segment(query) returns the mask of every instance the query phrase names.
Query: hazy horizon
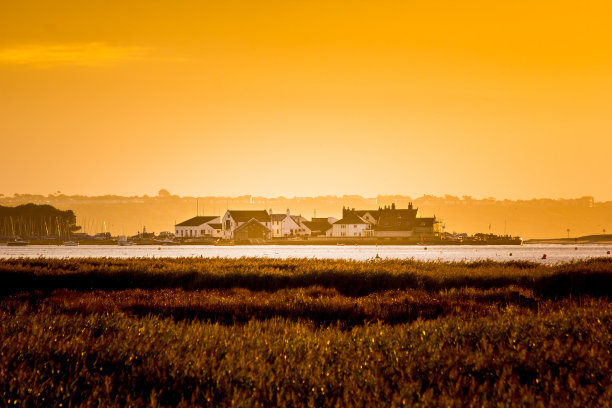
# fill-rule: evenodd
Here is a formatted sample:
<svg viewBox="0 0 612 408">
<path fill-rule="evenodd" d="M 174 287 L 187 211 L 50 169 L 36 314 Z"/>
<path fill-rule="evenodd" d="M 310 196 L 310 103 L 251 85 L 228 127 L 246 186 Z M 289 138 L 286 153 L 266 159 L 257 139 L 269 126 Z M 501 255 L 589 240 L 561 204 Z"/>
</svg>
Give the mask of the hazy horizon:
<svg viewBox="0 0 612 408">
<path fill-rule="evenodd" d="M 515 201 L 548 200 L 576 200 L 588 197 L 593 198 L 593 202 L 603 203 L 612 201 L 612 200 L 601 200 L 591 194 L 587 194 L 579 196 L 555 197 L 547 197 L 543 196 L 537 197 L 513 198 L 505 197 L 484 196 L 480 197 L 468 194 L 434 194 L 426 193 L 422 194 L 382 193 L 368 195 L 364 194 L 352 193 L 321 194 L 313 195 L 256 195 L 247 193 L 243 194 L 231 195 L 203 193 L 194 195 L 184 194 L 178 194 L 168 189 L 162 189 L 167 191 L 172 196 L 180 198 L 236 198 L 249 197 L 267 199 L 302 199 L 332 197 L 338 198 L 347 197 L 360 197 L 366 199 L 374 199 L 378 197 L 398 197 L 411 199 L 415 199 L 428 197 L 456 199 L 463 200 L 467 199 L 476 200 Z M 158 191 L 154 193 L 130 194 L 107 193 L 97 194 L 67 193 L 62 191 L 56 191 L 47 193 L 27 192 L 0 193 L 0 198 L 7 198 L 23 196 L 60 197 L 58 196 L 77 197 L 95 198 L 104 197 L 120 197 L 124 198 L 143 197 L 155 198 L 160 196 Z"/>
<path fill-rule="evenodd" d="M 246 195 L 232 197 L 220 196 L 181 197 L 177 196 L 161 197 L 157 195 L 133 196 L 22 195 L 18 196 L 0 196 L 0 205 L 11 206 L 33 202 L 37 204 L 50 204 L 62 210 L 73 210 L 84 232 L 92 233 L 106 231 L 123 234 L 134 234 L 146 225 L 148 231 L 157 232 L 171 230 L 175 224 L 198 215 L 222 216 L 227 209 L 240 210 L 271 210 L 275 213 L 283 213 L 289 208 L 294 215 L 301 215 L 309 219 L 315 216 L 341 218 L 343 206 L 360 209 L 373 209 L 395 203 L 398 208 L 406 208 L 411 201 L 418 208 L 423 217 L 435 216 L 443 222 L 449 232 L 466 232 L 471 234 L 490 231 L 496 234 L 509 234 L 526 238 L 557 238 L 567 236 L 568 227 L 573 236 L 601 234 L 604 229 L 612 230 L 612 201 L 600 202 L 589 196 L 566 199 L 541 198 L 529 200 L 504 200 L 473 197 L 469 200 L 454 196 L 427 196 L 381 195 L 374 197 L 366 197 L 359 195 L 300 197 L 266 197 Z"/>
</svg>

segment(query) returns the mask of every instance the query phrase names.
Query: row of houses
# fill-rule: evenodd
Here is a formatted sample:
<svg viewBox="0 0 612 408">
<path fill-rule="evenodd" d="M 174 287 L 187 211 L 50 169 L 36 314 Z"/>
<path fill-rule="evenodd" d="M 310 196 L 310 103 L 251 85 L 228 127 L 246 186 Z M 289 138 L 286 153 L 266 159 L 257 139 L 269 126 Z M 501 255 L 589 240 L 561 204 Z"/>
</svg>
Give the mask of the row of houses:
<svg viewBox="0 0 612 408">
<path fill-rule="evenodd" d="M 232 240 L 266 239 L 301 237 L 353 238 L 366 237 L 389 238 L 430 238 L 439 234 L 439 223 L 434 216 L 430 218 L 420 217 L 419 210 L 409 203 L 408 208 L 400 209 L 393 204 L 373 210 L 357 210 L 344 207 L 341 220 L 332 217 L 307 219 L 299 215 L 292 215 L 289 209 L 284 214 L 276 214 L 269 210 L 228 210 L 223 217 L 215 216 L 198 216 L 175 225 L 175 235 L 179 238 L 214 238 Z"/>
</svg>

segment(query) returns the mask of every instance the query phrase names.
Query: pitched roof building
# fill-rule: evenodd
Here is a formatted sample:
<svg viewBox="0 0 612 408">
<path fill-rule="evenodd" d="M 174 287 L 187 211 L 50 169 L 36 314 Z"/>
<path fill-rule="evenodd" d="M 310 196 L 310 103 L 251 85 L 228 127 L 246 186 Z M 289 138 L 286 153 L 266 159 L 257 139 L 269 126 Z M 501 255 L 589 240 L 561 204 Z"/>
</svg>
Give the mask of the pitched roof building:
<svg viewBox="0 0 612 408">
<path fill-rule="evenodd" d="M 307 220 L 300 216 L 291 215 L 289 209 L 287 209 L 286 213 L 280 214 L 273 214 L 270 208 L 270 213 L 272 228 L 272 237 L 275 238 L 285 237 L 310 236 L 310 229 L 303 223 Z"/>
<path fill-rule="evenodd" d="M 220 218 L 217 216 L 197 216 L 182 222 L 176 225 L 178 227 L 188 227 L 199 226 L 210 222 L 214 220 Z"/>
<path fill-rule="evenodd" d="M 260 222 L 254 218 L 251 218 L 250 220 L 240 225 L 233 231 L 235 241 L 261 240 L 265 240 L 270 239 L 270 229 Z"/>
<path fill-rule="evenodd" d="M 254 220 L 260 223 L 269 230 L 273 229 L 270 214 L 265 210 L 228 210 L 223 217 L 222 222 L 223 238 L 228 239 L 235 239 L 235 232 L 238 227 L 252 220 Z"/>
<path fill-rule="evenodd" d="M 216 238 L 221 236 L 221 231 L 212 225 L 220 222 L 220 217 L 216 216 L 197 216 L 175 225 L 175 236 L 178 238 Z"/>
<path fill-rule="evenodd" d="M 372 235 L 371 223 L 367 222 L 361 217 L 351 212 L 346 212 L 343 218 L 337 221 L 333 224 L 331 229 L 327 230 L 326 235 L 329 237 L 366 237 Z"/>
<path fill-rule="evenodd" d="M 413 207 L 412 203 L 409 203 L 408 208 L 396 208 L 395 203 L 389 206 L 381 207 L 377 210 L 358 210 L 347 208 L 343 208 L 343 219 L 353 216 L 359 217 L 371 225 L 372 233 L 373 237 L 390 238 L 411 238 L 420 239 L 434 236 L 438 231 L 438 223 L 435 217 L 427 218 L 420 217 L 418 208 Z"/>
<path fill-rule="evenodd" d="M 323 235 L 324 237 L 327 231 L 332 228 L 332 224 L 338 220 L 330 217 L 328 218 L 314 218 L 310 221 L 303 221 L 304 225 L 310 230 L 310 235 L 314 237 Z"/>
</svg>

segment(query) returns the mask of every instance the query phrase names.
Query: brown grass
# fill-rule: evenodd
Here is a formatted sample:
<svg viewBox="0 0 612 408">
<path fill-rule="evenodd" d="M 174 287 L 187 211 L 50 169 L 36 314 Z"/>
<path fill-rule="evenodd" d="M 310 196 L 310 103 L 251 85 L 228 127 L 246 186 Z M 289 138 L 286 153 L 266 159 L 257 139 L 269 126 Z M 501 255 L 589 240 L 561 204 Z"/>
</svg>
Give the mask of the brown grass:
<svg viewBox="0 0 612 408">
<path fill-rule="evenodd" d="M 0 406 L 379 406 L 609 406 L 612 399 L 612 304 L 610 300 L 612 261 L 598 260 L 549 267 L 527 263 L 422 263 L 411 261 L 368 262 L 240 259 L 126 260 L 39 260 L 0 261 L 0 283 L 3 293 L 0 303 Z"/>
</svg>

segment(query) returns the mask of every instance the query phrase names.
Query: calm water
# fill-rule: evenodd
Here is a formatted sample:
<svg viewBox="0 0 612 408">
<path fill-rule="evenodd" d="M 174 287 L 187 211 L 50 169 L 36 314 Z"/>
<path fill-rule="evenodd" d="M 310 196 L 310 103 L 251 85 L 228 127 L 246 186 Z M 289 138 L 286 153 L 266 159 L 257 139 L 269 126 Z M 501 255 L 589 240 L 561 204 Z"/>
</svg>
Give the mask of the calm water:
<svg viewBox="0 0 612 408">
<path fill-rule="evenodd" d="M 517 260 L 524 260 L 547 263 L 556 263 L 598 257 L 611 257 L 606 251 L 612 251 L 612 245 L 534 245 L 512 246 L 372 246 L 365 245 L 327 246 L 281 246 L 265 245 L 259 246 L 135 246 L 128 247 L 112 246 L 81 246 L 75 247 L 53 246 L 38 246 L 16 247 L 0 246 L 0 258 L 36 257 L 59 258 L 103 257 L 119 258 L 140 257 L 226 257 L 230 258 L 247 257 L 292 258 L 321 258 L 367 260 L 378 256 L 382 258 L 453 261 L 469 261 L 487 259 L 498 261 Z M 546 260 L 542 259 L 543 253 L 547 255 Z"/>
</svg>

